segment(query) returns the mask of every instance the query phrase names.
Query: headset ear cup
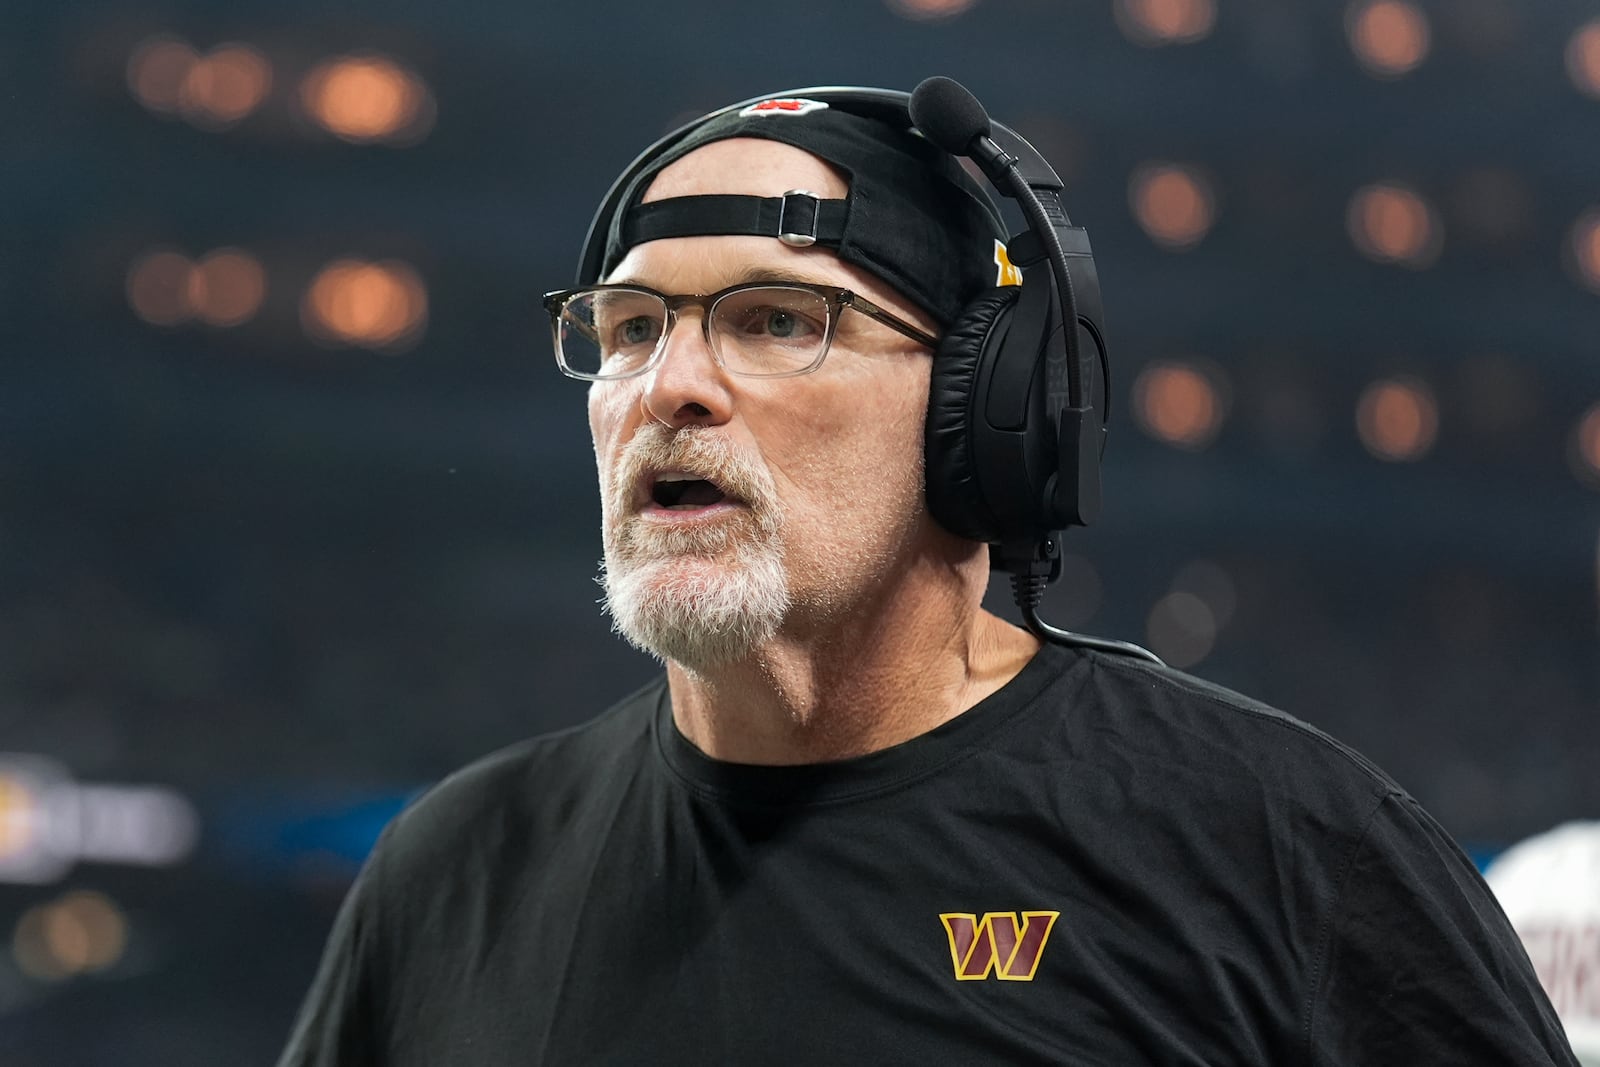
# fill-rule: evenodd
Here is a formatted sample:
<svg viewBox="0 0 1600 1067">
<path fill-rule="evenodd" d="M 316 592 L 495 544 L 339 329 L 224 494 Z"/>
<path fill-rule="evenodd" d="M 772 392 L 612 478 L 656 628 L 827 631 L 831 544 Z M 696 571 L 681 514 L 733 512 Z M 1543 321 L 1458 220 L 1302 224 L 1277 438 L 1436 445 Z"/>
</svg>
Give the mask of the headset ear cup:
<svg viewBox="0 0 1600 1067">
<path fill-rule="evenodd" d="M 925 490 L 930 513 L 945 529 L 961 537 L 987 542 L 997 540 L 999 522 L 983 496 L 974 438 L 976 394 L 984 363 L 996 358 L 1021 288 L 1009 286 L 985 290 L 970 301 L 946 332 L 934 357 L 925 427 Z"/>
</svg>

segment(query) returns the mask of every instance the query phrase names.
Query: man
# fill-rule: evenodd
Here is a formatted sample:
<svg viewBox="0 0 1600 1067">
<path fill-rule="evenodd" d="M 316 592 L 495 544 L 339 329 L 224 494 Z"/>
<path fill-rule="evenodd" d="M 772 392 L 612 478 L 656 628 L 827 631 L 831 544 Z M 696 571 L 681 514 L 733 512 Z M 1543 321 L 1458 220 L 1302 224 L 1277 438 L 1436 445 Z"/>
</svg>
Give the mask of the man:
<svg viewBox="0 0 1600 1067">
<path fill-rule="evenodd" d="M 603 508 L 606 603 L 620 634 L 665 662 L 665 677 L 586 725 L 496 754 L 444 782 L 392 823 L 346 902 L 284 1064 L 604 1063 L 1571 1064 L 1570 1052 L 1521 948 L 1470 863 L 1413 800 L 1359 756 L 1282 713 L 1136 658 L 1050 645 L 982 610 L 989 549 L 934 522 L 924 498 L 925 419 L 939 336 L 1006 262 L 984 246 L 1005 234 L 950 158 L 904 128 L 817 101 L 784 99 L 724 114 L 643 168 L 608 225 L 602 285 L 551 295 L 562 368 L 586 378 Z M 846 235 L 832 244 L 694 220 L 735 203 L 694 197 L 785 198 L 796 191 L 849 207 Z M 897 238 L 877 247 L 847 231 L 867 220 Z"/>
</svg>

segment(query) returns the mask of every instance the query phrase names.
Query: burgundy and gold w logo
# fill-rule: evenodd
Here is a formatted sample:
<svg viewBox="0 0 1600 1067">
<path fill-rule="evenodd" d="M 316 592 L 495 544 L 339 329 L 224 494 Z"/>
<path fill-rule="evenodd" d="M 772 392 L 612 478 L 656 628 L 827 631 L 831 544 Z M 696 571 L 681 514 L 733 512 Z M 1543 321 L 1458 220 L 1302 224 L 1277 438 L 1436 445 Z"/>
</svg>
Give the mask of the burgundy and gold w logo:
<svg viewBox="0 0 1600 1067">
<path fill-rule="evenodd" d="M 1031 981 L 1034 977 L 1046 941 L 1060 913 L 1055 911 L 1029 911 L 1022 913 L 1020 928 L 1017 913 L 986 913 L 980 917 L 970 913 L 945 913 L 940 916 L 948 935 L 956 978 L 961 981 L 984 980 L 993 972 L 1003 981 Z"/>
</svg>

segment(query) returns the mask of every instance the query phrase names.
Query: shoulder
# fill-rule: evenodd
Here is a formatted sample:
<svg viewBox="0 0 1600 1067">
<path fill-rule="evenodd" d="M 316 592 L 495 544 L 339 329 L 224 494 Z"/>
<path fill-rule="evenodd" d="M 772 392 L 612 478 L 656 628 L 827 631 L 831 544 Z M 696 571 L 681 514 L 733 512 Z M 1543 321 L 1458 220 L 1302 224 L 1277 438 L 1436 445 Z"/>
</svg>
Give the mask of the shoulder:
<svg viewBox="0 0 1600 1067">
<path fill-rule="evenodd" d="M 478 856 L 494 857 L 506 842 L 518 842 L 521 856 L 621 790 L 649 764 L 653 716 L 666 685 L 660 678 L 618 702 L 593 719 L 572 728 L 527 739 L 486 756 L 447 776 L 406 807 L 386 829 L 380 848 L 383 865 L 396 876 L 412 871 L 425 876 L 442 863 L 459 863 Z"/>
<path fill-rule="evenodd" d="M 1369 816 L 1385 796 L 1405 794 L 1391 778 L 1355 749 L 1285 711 L 1225 687 L 1178 670 L 1111 653 L 1081 651 L 1078 665 L 1060 674 L 1049 713 L 1059 718 L 1076 754 L 1117 762 L 1133 775 L 1144 774 L 1184 794 L 1221 800 L 1271 798 L 1300 809 L 1321 809 L 1345 824 Z"/>
</svg>

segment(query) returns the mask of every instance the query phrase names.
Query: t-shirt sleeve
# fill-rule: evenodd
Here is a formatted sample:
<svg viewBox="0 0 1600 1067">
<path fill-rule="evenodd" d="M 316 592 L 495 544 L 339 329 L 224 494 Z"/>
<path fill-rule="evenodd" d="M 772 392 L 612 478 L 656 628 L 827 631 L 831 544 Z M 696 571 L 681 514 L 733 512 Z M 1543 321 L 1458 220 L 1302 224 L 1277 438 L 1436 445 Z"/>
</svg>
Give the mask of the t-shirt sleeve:
<svg viewBox="0 0 1600 1067">
<path fill-rule="evenodd" d="M 375 1008 L 378 939 L 375 932 L 386 830 L 339 909 L 313 983 L 302 1005 L 278 1067 L 378 1067 L 383 1061 L 381 1036 Z"/>
<path fill-rule="evenodd" d="M 1314 985 L 1307 1020 L 1308 1061 L 1315 1064 L 1577 1065 L 1561 1027 L 1516 935 L 1473 864 L 1429 815 L 1409 796 L 1392 792 L 1380 803 L 1343 873 L 1336 905 L 1322 934 L 1320 978 Z"/>
</svg>

